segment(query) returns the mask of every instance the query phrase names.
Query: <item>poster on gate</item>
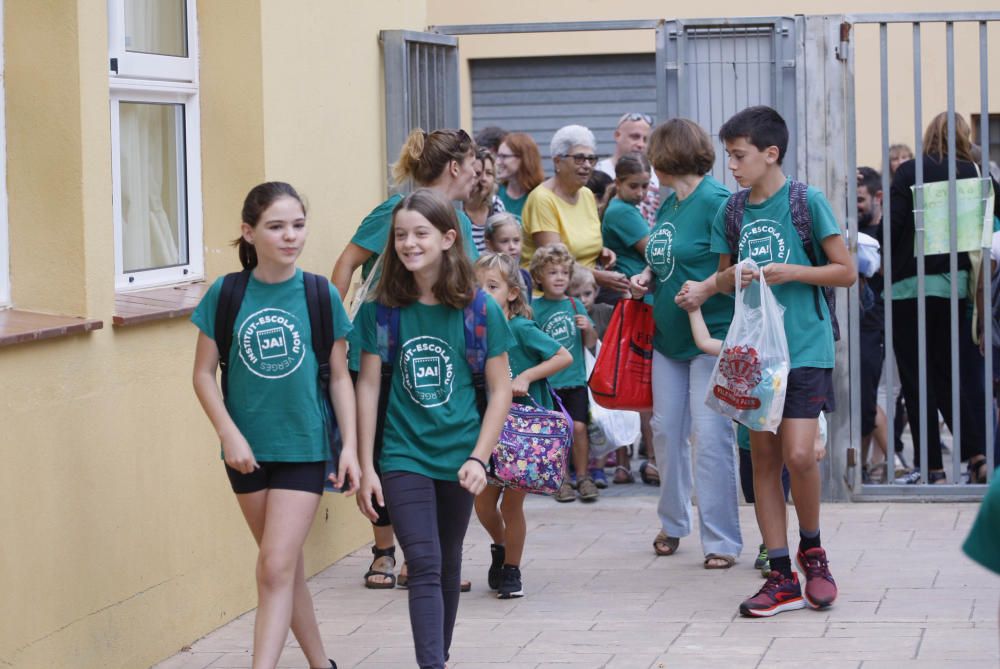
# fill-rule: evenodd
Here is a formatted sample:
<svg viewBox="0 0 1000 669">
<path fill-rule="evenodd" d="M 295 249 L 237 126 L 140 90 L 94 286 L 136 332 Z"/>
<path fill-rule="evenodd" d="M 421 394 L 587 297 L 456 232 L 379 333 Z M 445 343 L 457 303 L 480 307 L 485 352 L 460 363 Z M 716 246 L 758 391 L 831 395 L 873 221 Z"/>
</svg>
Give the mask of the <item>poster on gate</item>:
<svg viewBox="0 0 1000 669">
<path fill-rule="evenodd" d="M 992 233 L 992 217 L 994 196 L 990 180 L 978 178 L 956 179 L 957 211 L 957 252 L 967 252 L 990 246 Z M 911 186 L 915 203 L 918 188 L 922 188 L 925 232 L 924 239 L 924 255 L 946 254 L 950 252 L 950 240 L 949 181 L 926 183 L 921 187 Z M 915 241 L 915 255 L 917 250 Z"/>
</svg>

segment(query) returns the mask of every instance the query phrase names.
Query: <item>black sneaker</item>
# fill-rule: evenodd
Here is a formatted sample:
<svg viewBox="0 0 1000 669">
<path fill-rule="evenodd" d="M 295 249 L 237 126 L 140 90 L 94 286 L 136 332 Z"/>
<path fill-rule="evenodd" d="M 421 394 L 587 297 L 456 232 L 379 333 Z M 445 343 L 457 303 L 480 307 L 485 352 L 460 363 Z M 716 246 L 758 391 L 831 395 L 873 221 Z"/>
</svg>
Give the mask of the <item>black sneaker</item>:
<svg viewBox="0 0 1000 669">
<path fill-rule="evenodd" d="M 524 595 L 519 567 L 510 565 L 503 565 L 502 570 L 501 582 L 497 596 L 500 599 L 506 599 L 523 597 Z"/>
<path fill-rule="evenodd" d="M 505 545 L 491 544 L 491 564 L 488 573 L 488 585 L 491 590 L 497 590 L 500 586 L 502 578 L 502 568 L 504 564 L 505 556 Z"/>
</svg>

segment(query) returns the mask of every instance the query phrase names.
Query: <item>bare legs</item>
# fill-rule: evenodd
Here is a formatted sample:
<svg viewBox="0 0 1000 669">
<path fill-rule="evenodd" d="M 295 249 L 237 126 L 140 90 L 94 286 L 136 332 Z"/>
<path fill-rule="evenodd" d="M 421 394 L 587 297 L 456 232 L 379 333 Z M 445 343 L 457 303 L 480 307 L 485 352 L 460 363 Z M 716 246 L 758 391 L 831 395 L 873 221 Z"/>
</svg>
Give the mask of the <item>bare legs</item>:
<svg viewBox="0 0 1000 669">
<path fill-rule="evenodd" d="M 302 549 L 321 497 L 309 492 L 278 489 L 270 489 L 236 496 L 241 510 L 259 548 L 257 567 L 258 607 L 254 632 L 253 669 L 270 669 L 276 666 L 290 627 L 311 667 L 324 667 L 329 664 L 321 639 L 311 597 L 305 581 Z"/>
</svg>

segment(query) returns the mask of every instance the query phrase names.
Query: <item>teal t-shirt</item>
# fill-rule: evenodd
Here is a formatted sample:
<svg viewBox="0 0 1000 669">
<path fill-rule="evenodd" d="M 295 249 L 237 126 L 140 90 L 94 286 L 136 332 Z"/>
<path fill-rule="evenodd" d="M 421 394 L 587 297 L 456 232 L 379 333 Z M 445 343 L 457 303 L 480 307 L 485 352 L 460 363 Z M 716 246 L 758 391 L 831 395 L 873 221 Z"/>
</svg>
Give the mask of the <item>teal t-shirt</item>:
<svg viewBox="0 0 1000 669">
<path fill-rule="evenodd" d="M 830 317 L 826 301 L 814 285 L 796 282 L 771 287 L 774 297 L 785 307 L 784 324 L 792 368 L 806 367 L 829 368 L 834 367 L 834 343 Z M 789 200 L 789 188 L 787 179 L 785 185 L 763 203 L 746 205 L 739 238 L 738 258 L 742 260 L 750 256 L 761 268 L 773 262 L 806 265 L 811 265 L 792 221 Z M 807 197 L 812 221 L 812 241 L 817 263 L 824 264 L 828 261 L 822 249 L 822 240 L 842 233 L 828 202 L 820 191 L 810 186 Z M 725 207 L 720 207 L 713 224 L 711 250 L 719 254 L 733 254 L 735 250 L 729 248 L 725 231 Z"/>
<path fill-rule="evenodd" d="M 1000 478 L 995 471 L 993 479 L 982 502 L 973 525 L 962 547 L 964 552 L 973 560 L 994 572 L 1000 574 Z"/>
<path fill-rule="evenodd" d="M 475 446 L 482 421 L 477 410 L 471 371 L 466 359 L 464 311 L 443 305 L 427 305 L 415 303 L 399 310 L 399 349 L 390 388 L 380 463 L 382 472 L 403 471 L 416 473 L 438 480 L 456 481 L 458 471 Z M 487 357 L 494 357 L 507 352 L 514 343 L 506 318 L 498 305 L 490 297 L 487 301 Z M 364 352 L 378 354 L 375 302 L 366 302 L 356 318 Z"/>
<path fill-rule="evenodd" d="M 242 304 L 236 318 L 229 358 L 227 410 L 245 438 L 259 462 L 312 462 L 326 460 L 329 450 L 324 419 L 324 407 L 319 396 L 318 365 L 312 346 L 311 330 L 302 271 L 297 269 L 294 277 L 281 283 L 271 284 L 260 282 L 251 275 Z M 207 292 L 192 315 L 191 320 L 201 331 L 214 340 L 216 312 L 223 279 L 219 277 Z M 342 339 L 352 328 L 335 288 L 331 284 L 330 293 L 335 338 Z"/>
<path fill-rule="evenodd" d="M 517 375 L 550 359 L 563 347 L 541 329 L 535 321 L 518 315 L 508 321 L 516 343 L 508 352 L 512 378 Z M 548 409 L 553 409 L 552 400 L 546 386 L 546 380 L 542 379 L 531 383 L 528 390 L 529 394 L 539 406 Z M 514 397 L 514 401 L 523 401 L 523 398 Z"/>
<path fill-rule="evenodd" d="M 505 207 L 505 211 L 516 215 L 519 219 L 522 218 L 522 212 L 528 196 L 528 193 L 519 198 L 513 198 L 509 195 L 505 184 L 500 184 L 497 195 Z"/>
<path fill-rule="evenodd" d="M 387 243 L 392 220 L 392 213 L 396 206 L 404 197 L 400 194 L 395 194 L 379 205 L 364 218 L 350 242 L 373 253 L 362 265 L 362 280 L 367 279 L 379 256 L 384 250 Z M 463 237 L 464 245 L 471 261 L 475 262 L 479 256 L 472 234 L 472 222 L 465 213 L 456 208 Z M 361 346 L 358 338 L 359 332 L 355 331 L 348 338 L 349 349 L 348 358 L 349 370 L 356 371 L 360 370 L 360 356 Z"/>
<path fill-rule="evenodd" d="M 593 323 L 582 304 L 567 297 L 560 300 L 549 300 L 543 296 L 533 300 L 532 305 L 536 321 L 543 332 L 569 351 L 573 358 L 573 363 L 548 379 L 552 387 L 557 389 L 586 386 L 587 381 L 582 336 L 575 323 L 575 315 L 584 315 Z"/>
<path fill-rule="evenodd" d="M 710 175 L 706 175 L 692 193 L 680 201 L 673 192 L 663 203 L 657 212 L 656 225 L 650 234 L 646 249 L 646 262 L 653 271 L 654 349 L 666 357 L 677 360 L 688 360 L 702 354 L 693 341 L 688 313 L 675 303 L 674 298 L 687 280 L 703 281 L 718 269 L 718 255 L 711 250 L 712 224 L 716 214 L 730 195 L 728 189 Z M 723 340 L 733 318 L 734 300 L 732 295 L 716 294 L 703 303 L 701 310 L 711 337 Z"/>
<path fill-rule="evenodd" d="M 605 211 L 601 228 L 604 246 L 612 250 L 617 256 L 617 261 L 614 269 L 630 277 L 640 273 L 645 269 L 646 263 L 645 258 L 635 248 L 635 244 L 650 235 L 649 225 L 637 206 L 624 201 L 617 197 L 613 197 Z"/>
</svg>

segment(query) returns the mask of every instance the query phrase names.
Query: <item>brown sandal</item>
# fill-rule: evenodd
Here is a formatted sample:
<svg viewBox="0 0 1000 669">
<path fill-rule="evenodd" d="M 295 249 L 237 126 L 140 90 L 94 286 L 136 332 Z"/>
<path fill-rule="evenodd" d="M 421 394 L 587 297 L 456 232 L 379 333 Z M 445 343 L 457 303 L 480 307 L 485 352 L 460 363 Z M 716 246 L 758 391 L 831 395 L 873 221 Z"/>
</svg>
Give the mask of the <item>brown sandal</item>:
<svg viewBox="0 0 1000 669">
<path fill-rule="evenodd" d="M 653 541 L 653 546 L 655 553 L 659 556 L 669 556 L 674 554 L 677 550 L 679 546 L 679 538 L 669 537 L 665 532 L 661 530 Z"/>
<path fill-rule="evenodd" d="M 729 555 L 710 553 L 705 556 L 704 563 L 704 569 L 729 569 L 735 564 L 736 558 Z M 712 564 L 712 561 L 718 561 L 724 564 Z"/>
</svg>

